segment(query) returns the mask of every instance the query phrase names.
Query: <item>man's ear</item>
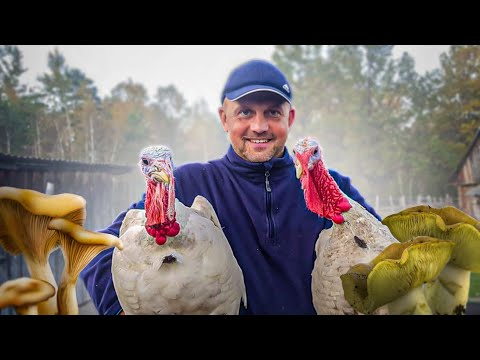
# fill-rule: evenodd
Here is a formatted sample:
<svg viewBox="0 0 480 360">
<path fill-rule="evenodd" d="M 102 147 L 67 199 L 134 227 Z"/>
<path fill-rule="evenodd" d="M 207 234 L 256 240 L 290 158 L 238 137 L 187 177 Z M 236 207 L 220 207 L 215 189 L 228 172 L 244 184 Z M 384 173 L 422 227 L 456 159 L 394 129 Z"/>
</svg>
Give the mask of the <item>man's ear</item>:
<svg viewBox="0 0 480 360">
<path fill-rule="evenodd" d="M 290 109 L 289 114 L 288 125 L 289 129 L 293 124 L 295 120 L 296 111 L 294 107 L 292 106 Z"/>
<path fill-rule="evenodd" d="M 223 128 L 224 128 L 224 131 L 228 133 L 227 123 L 226 118 L 226 114 L 223 108 L 224 107 L 219 107 L 218 110 L 219 117 Z"/>
</svg>

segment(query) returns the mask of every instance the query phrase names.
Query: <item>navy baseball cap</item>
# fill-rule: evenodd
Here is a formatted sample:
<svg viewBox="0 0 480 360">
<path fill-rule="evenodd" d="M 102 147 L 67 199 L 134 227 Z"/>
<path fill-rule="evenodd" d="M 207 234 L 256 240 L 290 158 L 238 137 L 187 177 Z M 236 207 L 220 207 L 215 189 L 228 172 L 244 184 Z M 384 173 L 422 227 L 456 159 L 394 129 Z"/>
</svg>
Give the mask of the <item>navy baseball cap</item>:
<svg viewBox="0 0 480 360">
<path fill-rule="evenodd" d="M 292 91 L 288 82 L 284 74 L 275 66 L 267 61 L 259 60 L 252 60 L 240 65 L 231 72 L 227 80 L 221 96 L 221 102 L 222 104 L 226 96 L 227 100 L 236 101 L 242 97 L 255 92 L 264 91 L 276 93 L 284 98 L 291 104 L 292 98 Z"/>
</svg>

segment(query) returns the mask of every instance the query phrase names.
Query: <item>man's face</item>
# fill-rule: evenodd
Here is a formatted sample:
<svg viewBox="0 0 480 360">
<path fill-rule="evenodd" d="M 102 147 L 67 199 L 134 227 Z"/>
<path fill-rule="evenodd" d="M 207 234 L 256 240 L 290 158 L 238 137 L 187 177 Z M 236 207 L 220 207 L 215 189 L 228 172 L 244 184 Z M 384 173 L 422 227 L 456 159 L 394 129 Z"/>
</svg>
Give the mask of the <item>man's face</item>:
<svg viewBox="0 0 480 360">
<path fill-rule="evenodd" d="M 248 161 L 253 162 L 263 162 L 268 161 L 274 157 L 283 157 L 284 147 L 290 128 L 293 123 L 295 116 L 295 110 L 289 103 L 279 96 L 274 94 L 265 92 L 248 95 L 236 101 L 230 101 L 226 99 L 219 111 L 220 118 L 224 129 L 228 134 L 234 150 L 239 156 Z"/>
</svg>

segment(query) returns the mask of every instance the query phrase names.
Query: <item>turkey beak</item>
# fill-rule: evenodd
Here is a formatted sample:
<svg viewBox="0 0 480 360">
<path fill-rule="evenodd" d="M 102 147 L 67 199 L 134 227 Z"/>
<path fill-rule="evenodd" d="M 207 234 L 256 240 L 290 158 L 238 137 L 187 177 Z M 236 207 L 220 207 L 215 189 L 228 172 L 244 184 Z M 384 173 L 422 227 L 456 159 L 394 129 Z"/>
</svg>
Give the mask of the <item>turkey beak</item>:
<svg viewBox="0 0 480 360">
<path fill-rule="evenodd" d="M 303 172 L 303 169 L 301 163 L 296 159 L 295 158 L 295 163 L 296 175 L 297 179 L 301 179 L 300 178 Z"/>
<path fill-rule="evenodd" d="M 150 174 L 151 177 L 155 180 L 159 182 L 163 182 L 165 184 L 169 184 L 170 180 L 170 178 L 167 173 L 163 170 L 159 171 L 155 171 Z"/>
</svg>

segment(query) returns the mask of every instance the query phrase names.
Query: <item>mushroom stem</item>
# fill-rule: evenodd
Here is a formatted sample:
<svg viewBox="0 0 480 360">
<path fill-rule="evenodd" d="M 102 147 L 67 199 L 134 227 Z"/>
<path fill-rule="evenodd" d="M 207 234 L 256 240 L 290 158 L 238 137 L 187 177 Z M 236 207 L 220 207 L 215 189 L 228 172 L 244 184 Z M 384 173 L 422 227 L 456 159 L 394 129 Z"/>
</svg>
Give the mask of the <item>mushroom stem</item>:
<svg viewBox="0 0 480 360">
<path fill-rule="evenodd" d="M 64 272 L 58 288 L 57 300 L 59 315 L 78 315 L 79 313 L 77 297 L 76 292 L 76 285 L 77 277 L 73 278 L 69 276 L 67 272 Z"/>
<path fill-rule="evenodd" d="M 465 313 L 469 293 L 471 272 L 455 265 L 450 262 L 444 268 L 435 282 L 427 284 L 426 291 L 426 296 L 430 306 L 434 312 L 434 313 L 442 315 L 459 315 Z"/>
<path fill-rule="evenodd" d="M 78 305 L 76 295 L 76 284 L 79 274 L 92 259 L 102 251 L 111 246 L 115 246 L 122 250 L 123 246 L 121 240 L 117 237 L 112 235 L 89 231 L 85 229 L 81 226 L 63 218 L 56 218 L 49 221 L 48 228 L 55 231 L 60 234 L 59 243 L 63 253 L 65 261 L 64 271 L 59 286 L 57 301 L 60 315 L 67 314 L 78 314 Z"/>
<path fill-rule="evenodd" d="M 23 306 L 19 306 L 15 308 L 17 314 L 22 315 L 37 315 L 39 314 L 37 305 L 27 305 Z"/>
<path fill-rule="evenodd" d="M 393 301 L 388 304 L 389 313 L 399 315 L 432 315 L 432 311 L 429 306 L 424 292 L 423 285 L 416 287 L 412 289 L 404 295 Z"/>
<path fill-rule="evenodd" d="M 51 284 L 56 290 L 57 286 L 52 270 L 48 262 L 41 262 L 37 259 L 33 259 L 25 256 L 24 259 L 27 267 L 31 276 L 31 278 L 45 281 Z M 54 296 L 38 304 L 38 313 L 42 315 L 55 315 L 58 313 L 57 302 L 56 297 Z"/>
</svg>

